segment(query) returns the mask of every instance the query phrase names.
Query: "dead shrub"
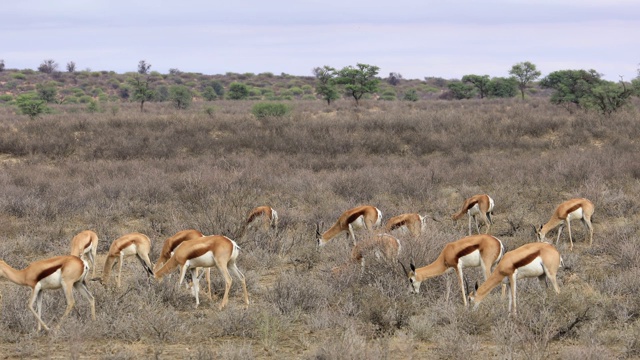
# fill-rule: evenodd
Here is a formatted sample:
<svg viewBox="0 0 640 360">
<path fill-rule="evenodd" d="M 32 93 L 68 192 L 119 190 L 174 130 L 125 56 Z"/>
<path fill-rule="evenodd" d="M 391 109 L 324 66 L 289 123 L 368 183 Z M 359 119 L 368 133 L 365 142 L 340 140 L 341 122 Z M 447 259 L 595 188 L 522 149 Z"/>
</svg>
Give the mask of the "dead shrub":
<svg viewBox="0 0 640 360">
<path fill-rule="evenodd" d="M 295 311 L 311 312 L 327 305 L 329 301 L 327 290 L 323 283 L 315 279 L 298 275 L 294 273 L 283 273 L 278 278 L 266 297 L 267 301 L 274 304 L 279 311 L 283 314 L 289 314 Z"/>
</svg>

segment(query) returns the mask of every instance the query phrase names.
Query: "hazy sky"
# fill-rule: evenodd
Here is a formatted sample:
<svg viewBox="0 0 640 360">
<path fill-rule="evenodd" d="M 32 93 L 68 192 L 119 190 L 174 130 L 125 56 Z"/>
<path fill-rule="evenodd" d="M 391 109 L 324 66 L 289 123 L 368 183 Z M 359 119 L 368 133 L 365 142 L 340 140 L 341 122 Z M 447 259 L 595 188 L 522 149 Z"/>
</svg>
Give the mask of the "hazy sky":
<svg viewBox="0 0 640 360">
<path fill-rule="evenodd" d="M 595 69 L 610 80 L 618 80 L 621 74 L 627 81 L 637 76 L 640 60 L 640 0 L 437 0 L 367 0 L 285 0 L 281 1 L 237 0 L 216 1 L 198 0 L 171 1 L 157 0 L 22 0 L 2 3 L 0 10 L 0 59 L 4 59 L 6 68 L 35 69 L 46 59 L 54 59 L 64 72 L 69 61 L 74 61 L 78 70 L 112 70 L 120 73 L 137 70 L 138 61 L 143 60 L 152 65 L 151 70 L 167 73 L 170 68 L 207 74 L 272 72 L 311 76 L 313 67 L 327 65 L 337 68 L 362 63 L 380 66 L 380 76 L 385 77 L 391 72 L 398 72 L 408 79 L 421 79 L 427 76 L 459 78 L 467 74 L 507 76 L 512 64 L 530 60 L 545 75 L 553 71 L 571 69 Z"/>
</svg>

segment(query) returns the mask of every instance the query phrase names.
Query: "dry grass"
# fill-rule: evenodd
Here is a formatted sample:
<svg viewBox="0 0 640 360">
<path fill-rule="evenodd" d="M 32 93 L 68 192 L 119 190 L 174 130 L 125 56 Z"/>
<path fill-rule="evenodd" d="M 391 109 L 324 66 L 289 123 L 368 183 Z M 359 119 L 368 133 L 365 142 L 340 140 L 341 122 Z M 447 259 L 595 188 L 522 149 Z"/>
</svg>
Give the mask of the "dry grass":
<svg viewBox="0 0 640 360">
<path fill-rule="evenodd" d="M 247 210 L 266 203 L 277 209 L 281 220 L 278 233 L 251 231 L 237 242 L 243 247 L 237 264 L 247 277 L 251 306 L 243 308 L 239 283 L 233 283 L 229 306 L 221 311 L 205 297 L 198 310 L 189 292 L 169 281 L 158 284 L 146 277 L 134 260 L 126 262 L 122 289 L 104 289 L 97 281 L 89 284 L 97 303 L 97 322 L 89 321 L 87 302 L 77 295 L 77 310 L 53 333 L 35 333 L 36 322 L 25 307 L 29 289 L 3 282 L 0 321 L 0 351 L 8 358 L 26 357 L 248 359 L 252 358 L 375 359 L 492 357 L 503 359 L 582 358 L 632 358 L 640 355 L 639 246 L 640 171 L 637 114 L 635 108 L 606 119 L 583 113 L 570 114 L 542 99 L 473 101 L 365 102 L 358 108 L 343 100 L 328 108 L 322 101 L 297 101 L 290 117 L 255 119 L 250 113 L 253 102 L 217 102 L 214 116 L 207 115 L 201 102 L 185 113 L 163 104 L 149 104 L 141 115 L 136 104 L 120 105 L 118 111 L 88 114 L 69 106 L 55 106 L 56 113 L 31 120 L 0 107 L 0 224 L 3 228 L 0 258 L 18 269 L 35 260 L 68 252 L 71 237 L 83 229 L 93 229 L 100 235 L 98 270 L 111 241 L 128 232 L 143 232 L 153 240 L 152 260 L 156 259 L 165 238 L 186 228 L 235 237 Z M 399 265 L 370 261 L 363 275 L 357 266 L 333 277 L 330 269 L 347 261 L 351 243 L 340 235 L 319 252 L 315 248 L 314 223 L 330 224 L 347 208 L 368 203 L 382 209 L 384 219 L 409 211 L 430 215 L 427 233 L 416 239 L 402 238 L 401 261 L 421 266 L 433 261 L 446 243 L 466 235 L 466 222 L 453 223 L 450 218 L 465 197 L 486 191 L 496 202 L 493 231 L 510 250 L 535 239 L 531 227 L 546 222 L 559 202 L 580 195 L 596 204 L 594 245 L 589 249 L 582 226 L 574 225 L 575 251 L 568 253 L 566 233 L 559 246 L 567 267 L 559 273 L 561 295 L 540 287 L 536 280 L 519 283 L 519 317 L 508 318 L 505 300 L 490 295 L 477 312 L 463 308 L 453 274 L 423 282 L 421 294 L 413 295 Z M 46 292 L 44 320 L 55 325 L 65 308 L 62 293 Z M 213 268 L 214 287 L 220 297 L 224 282 Z M 478 269 L 466 270 L 470 285 L 482 278 Z M 452 295 L 445 299 L 447 285 Z"/>
</svg>

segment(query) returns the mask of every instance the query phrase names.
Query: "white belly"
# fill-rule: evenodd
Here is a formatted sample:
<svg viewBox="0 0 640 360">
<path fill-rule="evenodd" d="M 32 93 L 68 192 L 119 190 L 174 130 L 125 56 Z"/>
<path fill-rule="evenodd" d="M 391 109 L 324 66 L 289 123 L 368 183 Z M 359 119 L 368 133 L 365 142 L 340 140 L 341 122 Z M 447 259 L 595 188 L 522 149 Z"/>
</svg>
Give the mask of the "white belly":
<svg viewBox="0 0 640 360">
<path fill-rule="evenodd" d="M 480 266 L 481 261 L 480 250 L 476 250 L 471 253 L 459 258 L 459 266 L 466 267 L 476 267 Z"/>
<path fill-rule="evenodd" d="M 204 254 L 200 256 L 190 259 L 185 263 L 187 264 L 189 268 L 204 267 L 210 267 L 215 266 L 216 262 L 212 252 L 210 251 L 209 251 Z"/>
<path fill-rule="evenodd" d="M 351 225 L 353 230 L 356 230 L 365 229 L 366 227 L 364 220 L 364 217 L 361 215 L 353 221 L 350 225 Z"/>
<path fill-rule="evenodd" d="M 132 244 L 122 249 L 120 252 L 122 255 L 127 256 L 135 255 L 137 252 L 137 248 L 135 244 Z"/>
<path fill-rule="evenodd" d="M 579 208 L 572 212 L 567 215 L 567 221 L 569 221 L 583 218 L 583 210 L 581 206 L 580 208 Z"/>
<path fill-rule="evenodd" d="M 470 208 L 469 207 L 468 214 L 472 216 L 479 215 L 480 213 L 480 209 L 478 204 L 476 203 L 475 205 Z"/>
<path fill-rule="evenodd" d="M 544 270 L 542 265 L 542 261 L 541 257 L 536 257 L 532 262 L 526 265 L 516 269 L 516 277 L 517 279 L 534 277 L 538 277 L 544 274 Z"/>
<path fill-rule="evenodd" d="M 59 268 L 58 270 L 46 277 L 40 280 L 39 282 L 41 289 L 57 289 L 61 287 L 61 271 Z"/>
</svg>

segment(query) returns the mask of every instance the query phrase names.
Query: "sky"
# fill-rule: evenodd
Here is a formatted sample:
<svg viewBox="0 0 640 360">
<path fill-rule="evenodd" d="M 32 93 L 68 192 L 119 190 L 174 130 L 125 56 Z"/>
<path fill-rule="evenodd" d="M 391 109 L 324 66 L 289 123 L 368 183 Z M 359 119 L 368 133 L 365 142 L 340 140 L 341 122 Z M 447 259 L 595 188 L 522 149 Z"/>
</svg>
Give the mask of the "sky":
<svg viewBox="0 0 640 360">
<path fill-rule="evenodd" d="M 140 59 L 151 65 L 150 70 L 166 74 L 170 69 L 207 74 L 244 73 L 285 73 L 298 76 L 313 76 L 311 69 L 327 65 L 337 69 L 361 63 L 380 67 L 379 76 L 386 77 L 392 72 L 399 73 L 406 79 L 422 79 L 426 77 L 457 79 L 469 74 L 507 77 L 512 65 L 526 61 L 533 63 L 544 76 L 554 71 L 574 69 L 594 69 L 610 81 L 631 80 L 637 76 L 640 65 L 640 0 L 388 0 L 270 0 L 228 0 L 224 1 L 196 0 L 170 1 L 156 0 L 21 0 L 2 3 L 0 7 L 0 56 L 7 69 L 36 69 L 44 60 L 53 59 L 64 72 L 68 62 L 73 61 L 77 70 L 136 72 Z"/>
</svg>

